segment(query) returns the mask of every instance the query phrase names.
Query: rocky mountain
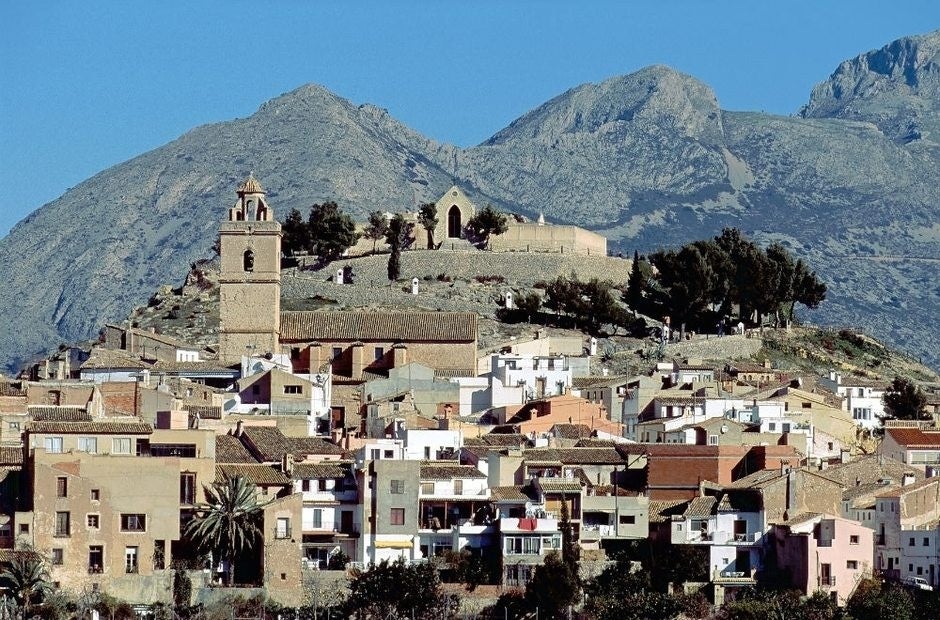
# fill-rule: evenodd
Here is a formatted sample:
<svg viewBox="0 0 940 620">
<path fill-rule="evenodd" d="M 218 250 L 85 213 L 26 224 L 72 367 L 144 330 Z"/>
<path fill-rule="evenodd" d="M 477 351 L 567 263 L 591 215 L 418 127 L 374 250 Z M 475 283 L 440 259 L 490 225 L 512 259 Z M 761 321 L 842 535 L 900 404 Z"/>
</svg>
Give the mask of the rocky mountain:
<svg viewBox="0 0 940 620">
<path fill-rule="evenodd" d="M 532 216 L 543 211 L 549 220 L 577 223 L 607 234 L 615 251 L 649 250 L 713 234 L 725 226 L 737 226 L 762 241 L 778 239 L 809 260 L 830 286 L 830 300 L 808 318 L 817 322 L 863 327 L 938 366 L 940 338 L 931 331 L 940 318 L 940 161 L 934 128 L 940 124 L 938 33 L 903 39 L 841 64 L 829 79 L 818 85 L 798 117 L 723 111 L 709 86 L 662 65 L 571 89 L 523 116 L 479 146 L 463 150 L 426 139 L 372 105 L 356 106 L 317 86 L 306 86 L 265 103 L 252 117 L 200 127 L 164 146 L 100 173 L 29 216 L 0 241 L 0 309 L 11 329 L 0 331 L 0 349 L 7 364 L 64 340 L 92 335 L 105 320 L 124 316 L 162 283 L 178 281 L 194 259 L 206 255 L 238 180 L 251 170 L 263 182 L 277 214 L 332 198 L 360 216 L 375 208 L 402 210 L 435 198 L 455 181 L 476 200 Z"/>
</svg>

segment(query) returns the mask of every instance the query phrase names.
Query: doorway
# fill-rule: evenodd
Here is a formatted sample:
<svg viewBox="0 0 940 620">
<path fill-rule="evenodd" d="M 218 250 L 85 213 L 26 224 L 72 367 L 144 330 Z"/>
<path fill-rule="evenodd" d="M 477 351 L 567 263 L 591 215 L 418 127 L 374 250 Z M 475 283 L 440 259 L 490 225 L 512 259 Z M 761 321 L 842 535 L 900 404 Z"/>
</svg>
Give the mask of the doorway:
<svg viewBox="0 0 940 620">
<path fill-rule="evenodd" d="M 455 204 L 449 209 L 447 218 L 448 224 L 448 238 L 460 238 L 462 226 L 461 215 L 460 209 Z"/>
</svg>

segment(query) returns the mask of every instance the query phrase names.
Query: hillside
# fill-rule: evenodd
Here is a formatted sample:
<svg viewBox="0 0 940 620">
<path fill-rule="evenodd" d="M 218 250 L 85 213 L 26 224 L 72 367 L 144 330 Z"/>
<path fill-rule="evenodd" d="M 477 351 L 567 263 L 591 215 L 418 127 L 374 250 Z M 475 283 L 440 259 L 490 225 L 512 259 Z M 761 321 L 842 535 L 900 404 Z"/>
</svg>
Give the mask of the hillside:
<svg viewBox="0 0 940 620">
<path fill-rule="evenodd" d="M 763 242 L 778 239 L 812 263 L 830 286 L 829 301 L 807 318 L 820 323 L 863 327 L 940 367 L 940 339 L 933 330 L 940 306 L 940 158 L 936 146 L 939 33 L 906 38 L 846 62 L 815 88 L 800 116 L 786 117 L 722 110 L 713 91 L 700 81 L 661 65 L 573 89 L 530 111 L 477 147 L 460 149 L 426 139 L 372 105 L 356 106 L 318 86 L 305 86 L 267 102 L 251 117 L 198 127 L 171 143 L 97 174 L 20 222 L 0 244 L 0 308 L 10 328 L 0 332 L 1 363 L 11 365 L 37 351 L 96 333 L 101 323 L 121 317 L 207 252 L 238 180 L 251 169 L 269 190 L 269 200 L 282 218 L 292 206 L 304 210 L 314 202 L 333 198 L 360 217 L 373 209 L 410 210 L 457 182 L 475 200 L 530 215 L 542 212 L 552 221 L 580 223 L 608 235 L 614 251 L 650 250 L 716 233 L 724 226 L 736 226 Z"/>
<path fill-rule="evenodd" d="M 481 315 L 479 345 L 482 351 L 495 350 L 516 338 L 529 338 L 543 325 L 501 323 L 496 317 L 503 292 L 533 290 L 541 281 L 574 274 L 581 280 L 595 277 L 625 280 L 631 264 L 628 260 L 600 257 L 564 257 L 560 255 L 528 254 L 501 257 L 482 252 L 432 252 L 419 250 L 402 253 L 402 271 L 419 279 L 419 295 L 412 295 L 409 283 L 388 284 L 385 274 L 387 255 L 368 256 L 339 261 L 353 269 L 353 283 L 339 285 L 329 280 L 338 262 L 320 270 L 282 271 L 282 307 L 287 310 L 316 309 L 357 309 L 473 311 Z M 723 365 L 729 360 L 762 362 L 769 359 L 775 367 L 823 374 L 832 368 L 888 381 L 900 375 L 931 384 L 940 381 L 936 372 L 864 334 L 812 328 L 796 328 L 792 330 L 766 330 L 763 335 L 699 338 L 667 345 L 664 358 L 693 357 Z M 127 319 L 143 329 L 150 328 L 201 345 L 217 345 L 218 307 L 217 267 L 211 262 L 198 265 L 189 273 L 182 288 L 165 287 L 152 296 L 148 304 L 135 309 Z M 653 340 L 629 337 L 622 334 L 599 338 L 600 355 L 593 371 L 599 374 L 606 367 L 611 374 L 647 372 L 656 346 Z M 547 326 L 550 333 L 581 336 L 579 332 Z"/>
</svg>

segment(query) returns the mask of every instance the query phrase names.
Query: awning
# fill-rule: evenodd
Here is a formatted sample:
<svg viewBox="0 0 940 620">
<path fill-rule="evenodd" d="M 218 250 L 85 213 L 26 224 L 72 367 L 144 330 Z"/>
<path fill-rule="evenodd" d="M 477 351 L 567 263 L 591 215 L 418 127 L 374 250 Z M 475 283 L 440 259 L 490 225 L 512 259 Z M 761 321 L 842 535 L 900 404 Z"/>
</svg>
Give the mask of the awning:
<svg viewBox="0 0 940 620">
<path fill-rule="evenodd" d="M 380 540 L 375 542 L 374 548 L 397 549 L 409 549 L 413 548 L 413 540 L 408 541 L 384 540 Z"/>
</svg>

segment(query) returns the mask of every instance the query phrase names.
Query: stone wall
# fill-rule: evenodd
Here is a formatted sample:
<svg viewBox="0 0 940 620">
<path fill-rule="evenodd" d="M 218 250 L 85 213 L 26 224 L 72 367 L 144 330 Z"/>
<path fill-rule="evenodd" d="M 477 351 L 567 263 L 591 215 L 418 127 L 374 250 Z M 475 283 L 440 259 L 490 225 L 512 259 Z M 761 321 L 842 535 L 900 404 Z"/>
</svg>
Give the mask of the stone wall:
<svg viewBox="0 0 940 620">
<path fill-rule="evenodd" d="M 607 254 L 607 239 L 598 234 L 576 226 L 564 225 L 542 225 L 537 223 L 527 222 L 525 223 L 510 223 L 507 230 L 504 234 L 493 236 L 490 240 L 490 248 L 494 251 L 524 251 L 569 253 L 602 256 Z"/>
</svg>

